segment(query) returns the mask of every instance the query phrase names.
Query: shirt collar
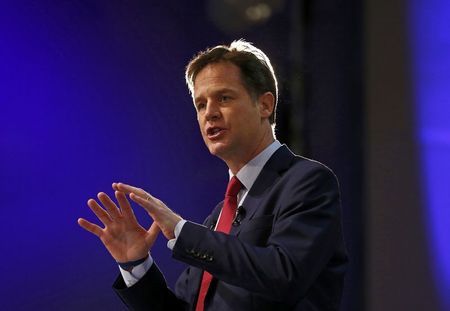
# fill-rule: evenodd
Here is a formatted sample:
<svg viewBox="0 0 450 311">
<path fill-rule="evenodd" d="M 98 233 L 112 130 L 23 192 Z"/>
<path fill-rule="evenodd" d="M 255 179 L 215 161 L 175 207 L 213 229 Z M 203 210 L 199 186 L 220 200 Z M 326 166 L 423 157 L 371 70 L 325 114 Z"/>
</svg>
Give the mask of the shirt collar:
<svg viewBox="0 0 450 311">
<path fill-rule="evenodd" d="M 255 157 L 251 160 L 238 171 L 236 175 L 239 180 L 247 190 L 252 189 L 251 188 L 262 169 L 271 156 L 281 147 L 281 143 L 277 140 L 273 142 Z M 233 174 L 229 169 L 229 176 L 231 180 Z"/>
</svg>

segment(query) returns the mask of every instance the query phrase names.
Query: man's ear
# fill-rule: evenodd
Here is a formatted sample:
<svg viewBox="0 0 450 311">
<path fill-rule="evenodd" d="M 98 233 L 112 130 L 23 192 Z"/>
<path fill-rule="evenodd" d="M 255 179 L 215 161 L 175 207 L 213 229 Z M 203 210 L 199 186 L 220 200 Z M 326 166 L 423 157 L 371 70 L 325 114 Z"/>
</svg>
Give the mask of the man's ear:
<svg viewBox="0 0 450 311">
<path fill-rule="evenodd" d="M 273 113 L 275 105 L 275 99 L 274 95 L 270 92 L 266 92 L 259 97 L 258 101 L 261 118 L 266 118 L 268 119 Z"/>
</svg>

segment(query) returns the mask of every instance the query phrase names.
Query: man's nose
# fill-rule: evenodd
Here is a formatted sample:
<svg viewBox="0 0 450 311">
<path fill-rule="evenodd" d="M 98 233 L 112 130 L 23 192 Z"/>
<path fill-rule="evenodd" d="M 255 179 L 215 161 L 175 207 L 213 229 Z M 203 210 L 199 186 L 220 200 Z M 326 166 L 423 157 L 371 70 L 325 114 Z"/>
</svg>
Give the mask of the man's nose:
<svg viewBox="0 0 450 311">
<path fill-rule="evenodd" d="M 220 118 L 221 115 L 220 110 L 217 104 L 213 102 L 209 102 L 207 105 L 206 110 L 205 117 L 207 121 L 215 120 Z"/>
</svg>

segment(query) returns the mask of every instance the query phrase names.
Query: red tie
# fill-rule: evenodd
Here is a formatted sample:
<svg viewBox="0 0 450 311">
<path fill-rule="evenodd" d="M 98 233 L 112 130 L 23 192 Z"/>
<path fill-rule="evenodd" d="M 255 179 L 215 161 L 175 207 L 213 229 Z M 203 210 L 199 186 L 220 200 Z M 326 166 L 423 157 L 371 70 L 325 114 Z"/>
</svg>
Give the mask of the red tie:
<svg viewBox="0 0 450 311">
<path fill-rule="evenodd" d="M 232 222 L 235 216 L 237 207 L 237 196 L 242 186 L 241 182 L 234 176 L 230 180 L 226 191 L 224 203 L 218 223 L 215 230 L 228 234 L 230 231 Z M 196 311 L 204 311 L 204 304 L 206 295 L 213 277 L 211 274 L 204 270 L 201 285 L 199 295 L 196 307 Z"/>
</svg>

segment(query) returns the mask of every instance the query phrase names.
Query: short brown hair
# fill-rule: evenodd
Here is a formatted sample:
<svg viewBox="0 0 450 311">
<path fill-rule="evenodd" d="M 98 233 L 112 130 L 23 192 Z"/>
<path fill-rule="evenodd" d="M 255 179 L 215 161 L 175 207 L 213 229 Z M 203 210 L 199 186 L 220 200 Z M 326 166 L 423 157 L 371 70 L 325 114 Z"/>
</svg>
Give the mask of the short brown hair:
<svg viewBox="0 0 450 311">
<path fill-rule="evenodd" d="M 275 123 L 275 113 L 278 97 L 278 93 L 277 80 L 272 66 L 268 57 L 262 51 L 243 39 L 232 42 L 229 46 L 223 45 L 219 45 L 201 52 L 194 57 L 189 63 L 186 68 L 185 76 L 187 84 L 192 95 L 194 88 L 194 82 L 198 73 L 208 65 L 212 63 L 229 62 L 240 68 L 241 74 L 245 87 L 252 97 L 256 99 L 261 95 L 267 92 L 271 92 L 275 99 L 275 104 L 273 113 L 269 118 L 270 125 Z"/>
</svg>

